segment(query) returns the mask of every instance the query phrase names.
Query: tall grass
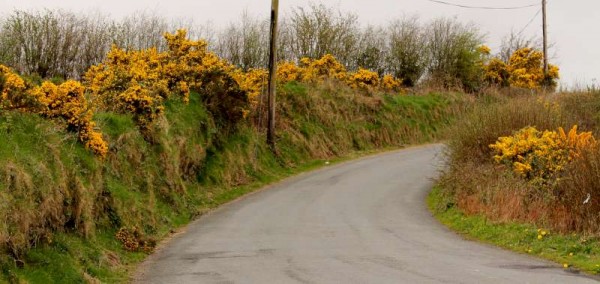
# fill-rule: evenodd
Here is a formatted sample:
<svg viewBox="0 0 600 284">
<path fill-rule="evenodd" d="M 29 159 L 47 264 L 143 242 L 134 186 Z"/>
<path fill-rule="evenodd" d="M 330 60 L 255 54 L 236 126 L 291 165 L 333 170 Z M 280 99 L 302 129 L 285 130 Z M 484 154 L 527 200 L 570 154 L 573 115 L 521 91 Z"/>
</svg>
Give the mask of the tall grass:
<svg viewBox="0 0 600 284">
<path fill-rule="evenodd" d="M 572 118 L 568 117 L 561 111 L 552 106 L 554 101 L 538 96 L 518 96 L 513 98 L 495 97 L 488 98 L 489 104 L 482 99 L 483 105 L 474 109 L 469 115 L 454 126 L 450 143 L 454 159 L 465 159 L 477 162 L 489 161 L 490 153 L 489 145 L 494 143 L 499 137 L 511 135 L 515 131 L 527 126 L 533 126 L 539 129 L 553 130 L 559 127 L 565 127 L 575 122 Z"/>
<path fill-rule="evenodd" d="M 467 214 L 482 214 L 493 220 L 500 221 L 524 221 L 563 232 L 581 232 L 594 235 L 600 235 L 600 222 L 599 207 L 600 191 L 597 186 L 600 179 L 600 149 L 596 148 L 588 149 L 581 157 L 568 165 L 567 169 L 562 172 L 557 182 L 543 188 L 528 182 L 503 165 L 495 164 L 489 145 L 495 143 L 499 137 L 512 135 L 518 130 L 528 126 L 533 126 L 541 130 L 556 130 L 559 126 L 568 129 L 575 125 L 579 125 L 581 131 L 591 131 L 597 135 L 599 129 L 598 119 L 600 95 L 592 93 L 579 93 L 577 94 L 563 94 L 505 97 L 488 97 L 483 104 L 455 125 L 452 129 L 449 145 L 450 165 L 441 182 L 444 189 L 442 194 L 446 199 L 442 210 L 456 205 Z"/>
<path fill-rule="evenodd" d="M 577 160 L 570 165 L 564 178 L 557 188 L 558 206 L 553 212 L 553 217 L 556 221 L 556 226 L 563 231 L 570 231 L 587 232 L 600 235 L 600 147 L 585 150 L 583 158 Z"/>
</svg>

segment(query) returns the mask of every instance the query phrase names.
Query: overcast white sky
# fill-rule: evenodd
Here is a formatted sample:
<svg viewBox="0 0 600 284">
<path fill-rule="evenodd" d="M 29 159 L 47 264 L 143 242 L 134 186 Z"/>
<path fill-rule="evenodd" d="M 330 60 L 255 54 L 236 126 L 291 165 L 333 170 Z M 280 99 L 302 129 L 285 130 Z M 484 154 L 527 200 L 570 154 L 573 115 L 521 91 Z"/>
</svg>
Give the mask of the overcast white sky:
<svg viewBox="0 0 600 284">
<path fill-rule="evenodd" d="M 548 0 L 549 40 L 556 44 L 553 52 L 556 56 L 553 62 L 561 68 L 562 82 L 567 85 L 600 83 L 600 33 L 597 29 L 600 25 L 600 0 Z M 237 20 L 244 9 L 257 16 L 268 17 L 271 1 L 267 0 L 88 0 L 0 0 L 0 14 L 10 13 L 14 9 L 61 8 L 77 12 L 100 11 L 118 18 L 130 14 L 135 11 L 146 9 L 160 13 L 172 18 L 193 18 L 196 23 L 211 22 L 218 27 Z M 383 24 L 402 15 L 418 15 L 425 20 L 441 16 L 455 16 L 462 21 L 475 23 L 487 36 L 487 43 L 496 51 L 501 38 L 512 30 L 520 31 L 538 11 L 539 7 L 517 10 L 472 10 L 442 5 L 423 0 L 316 0 L 315 2 L 338 6 L 341 10 L 356 13 L 363 24 Z M 448 2 L 466 5 L 506 7 L 504 6 L 519 6 L 540 2 L 542 0 L 444 0 Z M 280 9 L 283 14 L 293 7 L 307 5 L 310 1 L 302 0 L 280 0 Z M 541 35 L 541 13 L 525 31 L 524 35 Z"/>
</svg>

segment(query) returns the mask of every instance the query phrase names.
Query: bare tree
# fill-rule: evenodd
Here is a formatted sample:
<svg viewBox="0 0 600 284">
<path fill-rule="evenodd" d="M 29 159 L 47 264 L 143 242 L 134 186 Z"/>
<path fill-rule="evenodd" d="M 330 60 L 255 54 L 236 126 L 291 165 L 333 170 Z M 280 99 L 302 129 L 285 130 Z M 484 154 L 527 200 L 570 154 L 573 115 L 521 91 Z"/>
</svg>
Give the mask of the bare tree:
<svg viewBox="0 0 600 284">
<path fill-rule="evenodd" d="M 8 26 L 8 19 L 2 17 L 0 20 L 0 63 L 10 65 L 16 68 L 17 59 L 16 46 L 18 46 L 18 42 L 16 38 L 10 35 L 10 34 L 6 29 Z"/>
<path fill-rule="evenodd" d="M 166 47 L 163 38 L 163 33 L 170 30 L 169 22 L 160 16 L 146 12 L 138 12 L 118 22 L 100 14 L 87 14 L 81 15 L 61 10 L 22 11 L 17 9 L 2 21 L 0 31 L 0 58 L 4 64 L 8 64 L 24 74 L 36 74 L 43 78 L 48 77 L 78 78 L 92 65 L 96 64 L 104 59 L 112 44 L 129 49 L 141 49 L 156 47 L 163 51 Z"/>
<path fill-rule="evenodd" d="M 112 44 L 113 40 L 110 33 L 111 27 L 114 23 L 106 16 L 101 14 L 90 14 L 87 18 L 87 20 L 82 23 L 82 28 L 85 32 L 84 36 L 85 36 L 79 51 L 78 74 L 82 74 L 91 66 L 99 63 L 104 59 Z"/>
<path fill-rule="evenodd" d="M 483 37 L 475 26 L 458 22 L 456 19 L 448 18 L 439 18 L 432 21 L 427 28 L 426 32 L 427 42 L 426 46 L 429 53 L 428 77 L 431 81 L 440 84 L 444 87 L 461 87 L 468 91 L 472 91 L 478 88 L 478 84 L 480 84 L 481 66 L 477 63 L 480 58 L 476 48 L 483 43 Z"/>
<path fill-rule="evenodd" d="M 426 70 L 428 61 L 428 55 L 424 48 L 427 44 L 427 39 L 424 30 L 421 26 L 417 17 L 407 17 L 393 22 L 388 26 L 389 46 L 389 53 L 387 59 L 388 65 L 388 69 L 395 77 L 400 78 L 405 86 L 414 86 L 418 81 Z"/>
<path fill-rule="evenodd" d="M 512 54 L 517 50 L 523 48 L 530 47 L 532 48 L 537 46 L 541 46 L 541 39 L 534 37 L 526 37 L 519 33 L 516 33 L 513 31 L 502 39 L 502 41 L 499 54 L 499 58 L 506 63 L 508 63 Z"/>
<path fill-rule="evenodd" d="M 5 60 L 20 72 L 27 74 L 37 74 L 42 77 L 58 76 L 65 77 L 76 76 L 82 68 L 78 64 L 80 60 L 80 50 L 85 39 L 86 33 L 84 29 L 86 19 L 79 17 L 72 13 L 59 10 L 45 10 L 38 12 L 16 11 L 7 18 L 2 27 L 2 38 L 11 39 L 2 45 Z"/>
<path fill-rule="evenodd" d="M 268 21 L 257 19 L 244 12 L 239 23 L 231 23 L 220 35 L 215 50 L 222 56 L 231 62 L 245 70 L 252 68 L 262 67 L 266 67 L 266 59 L 268 44 Z"/>
<path fill-rule="evenodd" d="M 288 18 L 283 17 L 279 19 L 278 34 L 278 45 L 277 49 L 278 61 L 294 61 L 298 59 L 298 57 L 295 53 L 292 45 L 295 41 L 294 31 L 292 27 Z"/>
<path fill-rule="evenodd" d="M 217 33 L 218 29 L 213 22 L 209 21 L 202 23 L 197 23 L 192 19 L 178 20 L 178 19 L 169 24 L 171 25 L 170 31 L 175 31 L 178 29 L 185 28 L 188 32 L 187 34 L 189 38 L 196 40 L 205 40 L 212 49 L 214 44 L 217 39 L 218 34 Z"/>
<path fill-rule="evenodd" d="M 147 49 L 153 47 L 155 47 L 160 50 L 164 50 L 166 47 L 163 37 L 163 33 L 169 31 L 169 25 L 167 20 L 163 17 L 155 13 L 146 11 L 139 11 L 125 18 L 120 22 L 116 23 L 112 28 L 112 33 L 113 41 L 117 46 L 128 49 Z"/>
<path fill-rule="evenodd" d="M 359 38 L 352 56 L 355 60 L 352 65 L 348 66 L 351 69 L 364 68 L 376 71 L 380 76 L 386 72 L 386 59 L 389 52 L 389 48 L 387 42 L 387 33 L 382 27 L 372 26 L 368 26 L 362 30 L 357 37 Z"/>
<path fill-rule="evenodd" d="M 298 58 L 306 57 L 313 58 L 319 58 L 326 54 L 333 54 L 344 64 L 348 66 L 352 65 L 354 54 L 358 40 L 359 29 L 357 15 L 349 13 L 345 14 L 338 10 L 322 5 L 311 4 L 308 9 L 298 7 L 293 10 L 288 22 L 291 42 L 292 53 Z"/>
</svg>

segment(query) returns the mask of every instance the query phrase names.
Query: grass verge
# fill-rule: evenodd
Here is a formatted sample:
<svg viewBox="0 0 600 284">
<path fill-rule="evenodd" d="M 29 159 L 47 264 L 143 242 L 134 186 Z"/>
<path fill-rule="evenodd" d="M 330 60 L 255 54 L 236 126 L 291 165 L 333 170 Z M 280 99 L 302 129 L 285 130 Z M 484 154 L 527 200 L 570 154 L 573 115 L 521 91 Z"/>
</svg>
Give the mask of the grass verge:
<svg viewBox="0 0 600 284">
<path fill-rule="evenodd" d="M 434 188 L 427 198 L 428 207 L 433 214 L 440 222 L 468 239 L 475 240 L 494 245 L 520 253 L 527 254 L 546 259 L 562 264 L 565 269 L 578 270 L 593 274 L 600 274 L 600 238 L 590 238 L 584 235 L 574 234 L 567 235 L 563 234 L 556 234 L 543 228 L 538 228 L 533 225 L 514 222 L 494 222 L 481 215 L 466 215 L 444 197 L 442 190 L 439 186 Z"/>
</svg>

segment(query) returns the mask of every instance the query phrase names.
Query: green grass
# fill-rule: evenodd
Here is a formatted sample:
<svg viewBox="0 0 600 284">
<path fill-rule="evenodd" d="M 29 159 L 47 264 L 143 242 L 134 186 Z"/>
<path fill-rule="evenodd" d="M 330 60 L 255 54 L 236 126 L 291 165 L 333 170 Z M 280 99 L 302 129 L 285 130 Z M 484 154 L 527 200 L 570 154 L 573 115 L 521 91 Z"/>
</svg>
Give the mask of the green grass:
<svg viewBox="0 0 600 284">
<path fill-rule="evenodd" d="M 543 228 L 538 228 L 529 224 L 491 222 L 482 216 L 467 216 L 456 207 L 451 204 L 442 196 L 440 187 L 435 187 L 427 198 L 428 206 L 436 218 L 443 224 L 467 238 L 491 244 L 520 253 L 527 254 L 557 262 L 562 265 L 566 265 L 571 269 L 578 269 L 591 274 L 600 274 L 600 238 L 589 237 L 575 234 L 569 235 L 556 234 Z M 549 233 L 539 239 L 541 230 Z"/>
</svg>

